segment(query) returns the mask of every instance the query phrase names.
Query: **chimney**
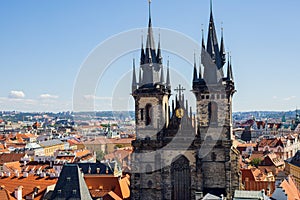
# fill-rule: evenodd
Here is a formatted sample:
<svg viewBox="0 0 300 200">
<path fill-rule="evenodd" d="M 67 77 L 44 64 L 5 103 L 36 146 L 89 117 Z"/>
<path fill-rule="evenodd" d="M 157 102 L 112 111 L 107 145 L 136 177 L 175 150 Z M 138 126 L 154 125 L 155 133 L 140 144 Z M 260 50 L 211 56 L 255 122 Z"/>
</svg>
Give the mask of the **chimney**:
<svg viewBox="0 0 300 200">
<path fill-rule="evenodd" d="M 46 173 L 44 172 L 43 171 L 40 175 L 41 178 L 45 178 L 46 177 Z"/>
<path fill-rule="evenodd" d="M 23 175 L 24 178 L 27 178 L 28 176 L 28 172 L 24 172 Z"/>
<path fill-rule="evenodd" d="M 16 188 L 15 189 L 14 195 L 17 200 L 22 200 L 22 192 L 23 186 L 19 186 Z"/>
<path fill-rule="evenodd" d="M 34 195 L 37 195 L 40 189 L 40 186 L 36 186 L 35 188 L 34 186 Z"/>
<path fill-rule="evenodd" d="M 15 175 L 18 179 L 19 177 L 19 171 L 16 170 Z"/>
</svg>

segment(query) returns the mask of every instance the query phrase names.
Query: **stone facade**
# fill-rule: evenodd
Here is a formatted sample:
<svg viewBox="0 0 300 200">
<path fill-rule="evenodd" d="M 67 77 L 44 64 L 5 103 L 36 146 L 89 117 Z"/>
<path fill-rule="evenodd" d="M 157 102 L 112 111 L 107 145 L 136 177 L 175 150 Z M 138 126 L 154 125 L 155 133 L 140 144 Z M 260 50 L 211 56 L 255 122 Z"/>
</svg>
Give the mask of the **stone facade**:
<svg viewBox="0 0 300 200">
<path fill-rule="evenodd" d="M 135 99 L 136 139 L 132 142 L 133 150 L 131 165 L 131 199 L 196 199 L 208 193 L 220 196 L 223 195 L 229 199 L 233 196 L 235 190 L 240 189 L 241 175 L 239 168 L 239 152 L 232 145 L 232 97 L 235 91 L 231 65 L 228 61 L 227 77 L 223 76 L 223 67 L 225 63 L 223 38 L 222 37 L 220 50 L 216 40 L 214 22 L 211 14 L 208 43 L 206 49 L 203 40 L 202 45 L 201 61 L 204 66 L 204 72 L 202 77 L 201 66 L 198 74 L 196 64 L 194 70 L 193 89 L 196 99 L 197 112 L 194 116 L 182 92 L 184 88 L 177 89 L 176 99 L 169 107 L 169 99 L 171 92 L 169 72 L 169 65 L 167 71 L 167 81 L 164 82 L 160 43 L 155 51 L 152 29 L 151 16 L 149 22 L 146 48 L 141 48 L 141 62 L 139 82 L 137 84 L 134 66 L 132 86 L 132 95 Z M 155 71 L 149 70 L 156 65 Z"/>
</svg>

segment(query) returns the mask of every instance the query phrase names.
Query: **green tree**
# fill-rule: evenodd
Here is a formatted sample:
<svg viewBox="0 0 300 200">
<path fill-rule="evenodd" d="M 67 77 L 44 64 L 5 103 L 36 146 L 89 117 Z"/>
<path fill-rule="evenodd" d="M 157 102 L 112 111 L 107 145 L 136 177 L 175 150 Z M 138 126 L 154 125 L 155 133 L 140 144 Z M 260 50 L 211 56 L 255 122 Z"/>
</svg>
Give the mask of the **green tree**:
<svg viewBox="0 0 300 200">
<path fill-rule="evenodd" d="M 125 146 L 121 144 L 116 144 L 115 147 L 115 149 L 122 148 Z"/>
<path fill-rule="evenodd" d="M 97 151 L 96 154 L 96 160 L 100 162 L 101 161 L 104 159 L 105 153 L 104 152 L 100 150 L 101 151 Z"/>
<path fill-rule="evenodd" d="M 261 163 L 263 161 L 259 158 L 255 158 L 251 160 L 251 165 L 256 166 L 254 167 L 258 167 Z"/>
</svg>

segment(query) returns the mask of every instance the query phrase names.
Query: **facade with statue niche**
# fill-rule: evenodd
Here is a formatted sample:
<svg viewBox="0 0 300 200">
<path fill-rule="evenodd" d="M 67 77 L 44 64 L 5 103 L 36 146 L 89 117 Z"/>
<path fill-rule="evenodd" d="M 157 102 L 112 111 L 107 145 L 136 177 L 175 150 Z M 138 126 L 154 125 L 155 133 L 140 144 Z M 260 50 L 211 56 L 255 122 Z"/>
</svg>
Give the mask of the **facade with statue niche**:
<svg viewBox="0 0 300 200">
<path fill-rule="evenodd" d="M 226 62 L 226 57 L 223 38 L 223 33 L 219 47 L 211 7 L 208 35 L 206 46 L 202 35 L 202 43 L 201 60 L 204 70 L 194 64 L 193 81 L 192 91 L 196 98 L 196 115 L 192 115 L 192 110 L 184 96 L 184 89 L 180 85 L 176 89 L 176 98 L 169 105 L 169 99 L 171 95 L 171 80 L 168 63 L 165 76 L 161 53 L 160 40 L 156 50 L 153 33 L 150 12 L 146 45 L 142 44 L 138 82 L 135 70 L 135 62 L 133 62 L 132 95 L 135 101 L 136 140 L 131 143 L 134 149 L 131 164 L 131 199 L 199 199 L 204 195 L 208 193 L 220 196 L 222 195 L 230 199 L 236 190 L 240 189 L 241 177 L 238 164 L 239 158 L 238 151 L 232 147 L 232 97 L 235 91 L 231 64 L 230 59 Z M 228 72 L 224 75 L 223 68 L 226 64 Z"/>
</svg>

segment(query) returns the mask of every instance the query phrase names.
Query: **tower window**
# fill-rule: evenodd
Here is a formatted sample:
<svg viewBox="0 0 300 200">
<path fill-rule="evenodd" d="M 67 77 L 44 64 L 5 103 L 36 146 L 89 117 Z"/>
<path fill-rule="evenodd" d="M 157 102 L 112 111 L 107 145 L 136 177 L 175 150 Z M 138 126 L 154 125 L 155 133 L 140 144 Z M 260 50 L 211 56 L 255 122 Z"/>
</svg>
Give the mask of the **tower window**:
<svg viewBox="0 0 300 200">
<path fill-rule="evenodd" d="M 210 124 L 215 124 L 215 126 L 218 122 L 218 106 L 216 102 L 210 102 L 208 105 L 208 111 Z"/>
<path fill-rule="evenodd" d="M 141 109 L 140 112 L 140 116 L 142 122 L 144 119 L 144 109 Z"/>
<path fill-rule="evenodd" d="M 151 107 L 152 109 L 152 105 L 151 104 L 147 104 L 146 107 L 146 126 L 151 124 L 152 111 Z"/>
</svg>

